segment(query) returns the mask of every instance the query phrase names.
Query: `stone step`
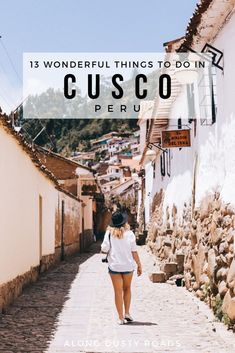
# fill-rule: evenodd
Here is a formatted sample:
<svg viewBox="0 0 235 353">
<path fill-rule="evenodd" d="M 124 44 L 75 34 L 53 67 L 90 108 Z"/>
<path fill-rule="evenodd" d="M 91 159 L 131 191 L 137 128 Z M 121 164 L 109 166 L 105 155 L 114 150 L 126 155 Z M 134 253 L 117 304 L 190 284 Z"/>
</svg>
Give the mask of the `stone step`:
<svg viewBox="0 0 235 353">
<path fill-rule="evenodd" d="M 178 269 L 177 267 L 179 273 L 183 273 L 184 271 L 184 258 L 185 258 L 184 254 L 176 254 L 176 260 L 178 267 Z"/>
<path fill-rule="evenodd" d="M 152 273 L 149 275 L 151 281 L 154 283 L 164 283 L 166 280 L 166 276 L 164 272 L 163 271 L 160 271 Z"/>
<path fill-rule="evenodd" d="M 177 262 L 168 262 L 164 264 L 163 271 L 165 272 L 166 276 L 167 280 L 168 279 L 172 276 L 176 274 L 178 270 L 178 266 Z"/>
</svg>

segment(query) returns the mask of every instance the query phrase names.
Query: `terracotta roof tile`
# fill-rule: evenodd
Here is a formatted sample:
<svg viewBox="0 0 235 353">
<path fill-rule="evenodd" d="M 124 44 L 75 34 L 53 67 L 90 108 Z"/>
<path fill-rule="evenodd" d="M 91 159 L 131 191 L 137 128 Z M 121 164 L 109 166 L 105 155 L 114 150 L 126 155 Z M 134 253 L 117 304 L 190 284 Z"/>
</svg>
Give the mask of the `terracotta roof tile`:
<svg viewBox="0 0 235 353">
<path fill-rule="evenodd" d="M 61 191 L 71 197 L 79 201 L 81 201 L 79 199 L 69 192 L 61 187 L 58 182 L 58 181 L 52 172 L 46 168 L 46 166 L 42 164 L 37 156 L 35 148 L 30 144 L 26 141 L 22 134 L 16 132 L 13 128 L 11 124 L 11 122 L 9 118 L 6 114 L 2 115 L 0 113 L 0 129 L 1 127 L 15 139 L 23 150 L 25 151 L 32 161 L 34 165 L 38 168 L 40 172 L 44 174 L 47 178 L 53 182 L 57 190 Z"/>
</svg>

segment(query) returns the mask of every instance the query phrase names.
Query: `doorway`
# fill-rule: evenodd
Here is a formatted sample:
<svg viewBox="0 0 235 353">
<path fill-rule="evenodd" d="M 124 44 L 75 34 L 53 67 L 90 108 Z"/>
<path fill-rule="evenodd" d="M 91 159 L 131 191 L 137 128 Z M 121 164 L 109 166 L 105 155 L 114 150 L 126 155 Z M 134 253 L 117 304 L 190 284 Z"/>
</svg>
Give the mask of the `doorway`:
<svg viewBox="0 0 235 353">
<path fill-rule="evenodd" d="M 43 229 L 42 225 L 43 219 L 43 202 L 42 197 L 43 196 L 39 195 L 39 264 L 41 264 L 42 256 L 42 245 Z"/>
<path fill-rule="evenodd" d="M 60 258 L 62 262 L 65 258 L 64 247 L 64 222 L 65 218 L 64 209 L 64 200 L 62 200 L 61 207 L 61 254 Z"/>
</svg>

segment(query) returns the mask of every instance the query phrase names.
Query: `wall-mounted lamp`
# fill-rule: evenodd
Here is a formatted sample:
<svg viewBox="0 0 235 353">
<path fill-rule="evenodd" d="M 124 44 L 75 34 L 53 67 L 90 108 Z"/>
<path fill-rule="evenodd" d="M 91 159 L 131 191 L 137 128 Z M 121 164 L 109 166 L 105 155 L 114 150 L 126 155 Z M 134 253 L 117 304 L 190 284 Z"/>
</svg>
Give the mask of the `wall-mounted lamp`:
<svg viewBox="0 0 235 353">
<path fill-rule="evenodd" d="M 168 153 L 168 150 L 163 148 L 162 148 L 160 144 L 156 144 L 151 142 L 149 143 L 148 143 L 147 147 L 150 151 L 154 151 L 156 155 L 156 151 L 153 150 L 153 147 L 155 147 L 164 153 Z M 152 162 L 154 160 L 153 158 Z"/>
</svg>

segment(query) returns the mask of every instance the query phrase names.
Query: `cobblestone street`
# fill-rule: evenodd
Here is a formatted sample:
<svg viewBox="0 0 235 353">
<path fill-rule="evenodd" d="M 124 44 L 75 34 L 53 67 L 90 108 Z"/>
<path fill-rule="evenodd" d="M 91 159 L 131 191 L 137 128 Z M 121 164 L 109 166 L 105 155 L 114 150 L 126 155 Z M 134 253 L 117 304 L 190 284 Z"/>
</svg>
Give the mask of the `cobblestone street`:
<svg viewBox="0 0 235 353">
<path fill-rule="evenodd" d="M 20 297 L 15 300 L 14 304 L 10 306 L 5 314 L 0 316 L 0 353 L 16 352 L 23 353 L 31 352 L 40 353 L 45 351 L 48 345 L 47 342 L 54 330 L 56 318 L 61 311 L 65 301 L 71 284 L 77 274 L 79 266 L 82 262 L 87 260 L 93 253 L 85 253 L 61 263 L 60 265 L 42 274 L 37 282 L 28 286 Z"/>
<path fill-rule="evenodd" d="M 220 323 L 216 322 L 209 308 L 185 289 L 167 284 L 154 284 L 148 279 L 148 274 L 153 267 L 153 260 L 143 247 L 139 249 L 144 271 L 141 277 L 134 275 L 132 308 L 131 312 L 135 319 L 135 323 L 120 326 L 116 325 L 116 314 L 113 302 L 113 291 L 107 271 L 107 265 L 100 262 L 103 255 L 95 253 L 99 248 L 99 244 L 95 244 L 89 253 L 75 257 L 42 275 L 39 281 L 25 289 L 23 293 L 0 319 L 0 352 L 5 353 L 33 353 L 45 352 L 49 353 L 100 352 L 170 352 L 231 353 L 235 351 L 235 335 L 230 332 Z"/>
</svg>

